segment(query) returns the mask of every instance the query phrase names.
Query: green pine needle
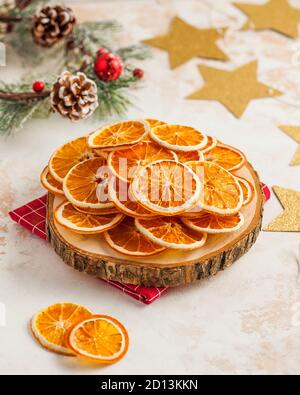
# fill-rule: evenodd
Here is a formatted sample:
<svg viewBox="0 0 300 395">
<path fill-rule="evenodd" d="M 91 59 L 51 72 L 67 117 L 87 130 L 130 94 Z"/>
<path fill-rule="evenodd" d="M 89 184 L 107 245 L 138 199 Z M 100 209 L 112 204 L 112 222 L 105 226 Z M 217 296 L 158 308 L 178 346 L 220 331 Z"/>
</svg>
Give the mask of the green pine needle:
<svg viewBox="0 0 300 395">
<path fill-rule="evenodd" d="M 4 136 L 8 136 L 16 132 L 23 127 L 24 123 L 28 121 L 34 114 L 41 104 L 40 102 L 15 102 L 0 100 L 0 135 Z"/>
</svg>

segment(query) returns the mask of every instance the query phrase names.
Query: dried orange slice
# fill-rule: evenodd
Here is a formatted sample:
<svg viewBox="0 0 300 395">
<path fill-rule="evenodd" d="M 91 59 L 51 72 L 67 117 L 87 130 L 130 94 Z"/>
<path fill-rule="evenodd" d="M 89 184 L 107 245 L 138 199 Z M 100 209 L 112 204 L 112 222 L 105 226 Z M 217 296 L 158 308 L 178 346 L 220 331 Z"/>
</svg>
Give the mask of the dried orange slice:
<svg viewBox="0 0 300 395">
<path fill-rule="evenodd" d="M 170 216 L 180 214 L 195 205 L 200 196 L 201 188 L 201 184 L 199 179 L 189 167 L 175 161 L 162 160 L 153 162 L 146 166 L 142 167 L 133 180 L 131 184 L 131 190 L 136 200 L 148 210 L 158 214 Z"/>
<path fill-rule="evenodd" d="M 167 160 L 176 160 L 176 157 L 173 152 L 166 149 L 153 142 L 141 142 L 130 147 L 125 150 L 119 150 L 111 152 L 108 157 L 108 165 L 113 174 L 114 174 L 123 181 L 127 181 L 132 179 L 141 166 L 144 166 L 154 161 L 166 159 Z"/>
<path fill-rule="evenodd" d="M 97 215 L 101 215 L 114 214 L 119 213 L 119 211 L 117 207 L 113 207 L 105 209 L 99 209 L 87 208 L 83 208 L 76 206 L 73 205 L 74 208 L 78 211 L 86 214 Z"/>
<path fill-rule="evenodd" d="M 71 168 L 75 165 L 87 159 L 93 158 L 97 156 L 97 154 L 87 146 L 87 136 L 82 137 L 67 143 L 61 147 L 51 156 L 48 167 L 51 174 L 56 180 L 62 183 L 64 178 Z"/>
<path fill-rule="evenodd" d="M 120 253 L 127 255 L 140 257 L 143 256 L 149 256 L 158 254 L 164 251 L 165 247 L 158 245 L 154 242 L 150 240 L 146 237 L 136 228 L 134 218 L 126 217 L 117 227 L 106 232 L 104 234 L 105 239 L 110 246 L 112 248 Z"/>
<path fill-rule="evenodd" d="M 35 338 L 39 341 L 40 344 L 49 350 L 59 353 L 69 355 L 74 355 L 74 353 L 67 347 L 65 339 L 66 332 L 74 325 L 83 320 L 92 316 L 92 312 L 83 306 L 71 303 L 58 303 L 44 309 L 36 314 L 31 321 L 31 329 Z"/>
<path fill-rule="evenodd" d="M 248 181 L 242 177 L 236 176 L 239 182 L 243 192 L 243 206 L 244 206 L 250 203 L 254 195 L 254 188 L 252 184 Z"/>
<path fill-rule="evenodd" d="M 157 216 L 151 212 L 138 203 L 136 201 L 132 194 L 130 189 L 129 184 L 117 179 L 112 179 L 109 183 L 108 190 L 109 196 L 112 201 L 119 210 L 125 214 L 132 217 L 145 219 Z"/>
<path fill-rule="evenodd" d="M 204 156 L 202 152 L 200 151 L 182 152 L 177 151 L 177 157 L 179 162 L 184 163 L 191 161 L 198 161 L 198 160 L 202 161 L 204 160 Z"/>
<path fill-rule="evenodd" d="M 166 124 L 165 122 L 159 120 L 148 118 L 144 120 L 149 123 L 150 127 L 151 128 L 152 128 Z"/>
<path fill-rule="evenodd" d="M 104 315 L 95 315 L 82 321 L 74 326 L 69 332 L 66 340 L 69 348 L 76 354 L 80 356 L 93 359 L 103 363 L 113 363 L 119 361 L 127 353 L 129 344 L 129 338 L 127 330 L 119 321 L 112 317 Z"/>
<path fill-rule="evenodd" d="M 45 189 L 46 189 L 50 192 L 57 195 L 64 195 L 63 189 L 62 187 L 62 183 L 53 178 L 53 176 L 49 173 L 48 166 L 46 166 L 40 176 L 41 183 Z"/>
<path fill-rule="evenodd" d="M 216 147 L 210 150 L 204 154 L 205 161 L 209 161 L 217 164 L 229 171 L 237 170 L 243 166 L 246 160 L 244 154 L 238 150 L 234 148 L 227 145 L 222 144 L 218 144 Z"/>
<path fill-rule="evenodd" d="M 74 205 L 82 208 L 101 209 L 106 209 L 114 207 L 113 203 L 109 201 L 108 194 L 108 182 L 111 175 L 104 159 L 101 157 L 87 160 L 76 165 L 71 169 L 65 178 L 63 184 L 63 188 L 66 198 Z"/>
<path fill-rule="evenodd" d="M 116 226 L 124 217 L 124 215 L 120 213 L 116 214 L 98 215 L 87 214 L 80 212 L 73 207 L 71 203 L 67 202 L 64 202 L 56 208 L 54 215 L 56 220 L 60 225 L 69 230 L 75 233 L 84 234 L 96 234 L 101 233 L 110 229 Z"/>
<path fill-rule="evenodd" d="M 203 134 L 199 131 L 191 127 L 179 125 L 174 125 L 167 124 L 159 126 L 150 129 L 149 135 L 152 139 L 160 145 L 166 148 L 176 151 L 182 151 L 187 152 L 199 150 L 205 147 L 207 143 L 207 136 Z"/>
<path fill-rule="evenodd" d="M 231 173 L 220 166 L 212 162 L 203 162 L 196 161 L 192 162 L 187 162 L 187 164 L 198 176 L 203 186 L 203 189 L 201 193 L 196 207 L 200 207 L 205 210 L 219 214 L 224 215 L 234 214 L 238 212 L 242 206 L 243 202 L 243 193 L 240 184 L 236 177 L 231 174 Z"/>
<path fill-rule="evenodd" d="M 130 121 L 119 122 L 114 124 L 108 125 L 102 128 L 97 130 L 88 137 L 88 145 L 92 148 L 102 148 L 102 149 L 122 146 L 126 146 L 137 143 L 142 140 L 145 135 L 149 132 L 150 128 L 149 124 L 147 122 L 140 120 Z"/>
<path fill-rule="evenodd" d="M 212 213 L 204 211 L 201 211 L 197 216 L 197 218 L 180 218 L 186 226 L 196 231 L 200 231 L 210 233 L 226 233 L 235 231 L 239 229 L 244 223 L 244 219 L 243 215 L 239 212 L 235 214 L 225 216 Z"/>
<path fill-rule="evenodd" d="M 197 232 L 189 228 L 178 218 L 171 218 L 161 217 L 156 219 L 146 220 L 135 219 L 135 223 L 137 228 L 144 236 L 163 247 L 174 249 L 191 250 L 199 248 L 205 244 L 207 236 L 206 233 L 201 232 Z"/>
<path fill-rule="evenodd" d="M 207 140 L 208 138 L 206 146 L 201 149 L 201 152 L 204 153 L 209 151 L 214 148 L 218 144 L 218 140 L 213 136 L 211 136 L 207 135 Z"/>
</svg>

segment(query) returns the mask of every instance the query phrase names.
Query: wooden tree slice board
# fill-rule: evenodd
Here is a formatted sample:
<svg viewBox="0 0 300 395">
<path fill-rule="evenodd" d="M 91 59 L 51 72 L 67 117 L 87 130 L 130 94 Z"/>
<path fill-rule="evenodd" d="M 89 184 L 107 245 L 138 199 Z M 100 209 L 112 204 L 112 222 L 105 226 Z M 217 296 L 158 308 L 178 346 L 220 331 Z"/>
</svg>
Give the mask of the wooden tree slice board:
<svg viewBox="0 0 300 395">
<path fill-rule="evenodd" d="M 128 257 L 118 253 L 109 247 L 101 235 L 79 235 L 66 230 L 54 221 L 53 210 L 63 199 L 49 194 L 47 216 L 47 232 L 49 240 L 54 249 L 64 262 L 77 270 L 103 279 L 107 279 L 129 284 L 160 287 L 184 285 L 213 275 L 229 266 L 249 250 L 256 240 L 261 228 L 263 208 L 263 197 L 258 176 L 248 162 L 243 168 L 234 173 L 249 180 L 255 188 L 255 195 L 251 203 L 241 209 L 245 219 L 245 223 L 239 230 L 231 233 L 209 235 L 206 245 L 198 250 L 188 251 L 170 250 L 154 257 L 142 258 Z"/>
</svg>

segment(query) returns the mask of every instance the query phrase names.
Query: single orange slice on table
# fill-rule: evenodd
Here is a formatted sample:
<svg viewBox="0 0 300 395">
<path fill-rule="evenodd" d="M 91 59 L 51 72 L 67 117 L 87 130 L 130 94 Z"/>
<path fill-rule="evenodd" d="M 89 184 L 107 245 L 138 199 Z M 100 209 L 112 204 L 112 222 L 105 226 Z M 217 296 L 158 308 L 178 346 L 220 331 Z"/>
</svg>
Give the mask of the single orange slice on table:
<svg viewBox="0 0 300 395">
<path fill-rule="evenodd" d="M 204 153 L 208 152 L 209 151 L 215 147 L 217 146 L 218 142 L 218 140 L 213 136 L 211 136 L 207 135 L 207 140 L 208 138 L 206 146 L 201 149 L 201 152 Z"/>
<path fill-rule="evenodd" d="M 132 194 L 128 183 L 127 183 L 113 177 L 109 183 L 108 190 L 109 196 L 111 200 L 118 209 L 125 214 L 132 217 L 146 219 L 155 217 L 157 215 L 146 209 L 138 203 Z"/>
<path fill-rule="evenodd" d="M 198 160 L 202 161 L 204 160 L 204 156 L 202 152 L 200 151 L 183 152 L 179 152 L 179 150 L 176 154 L 179 162 L 184 163 L 191 161 L 198 161 Z"/>
<path fill-rule="evenodd" d="M 199 131 L 191 127 L 179 125 L 174 125 L 166 124 L 152 128 L 151 129 L 149 135 L 155 142 L 164 147 L 171 150 L 178 151 L 182 151 L 187 152 L 199 150 L 207 145 L 207 136 L 203 134 Z"/>
<path fill-rule="evenodd" d="M 252 184 L 244 178 L 242 177 L 236 176 L 239 182 L 243 192 L 243 206 L 249 204 L 254 196 L 254 188 Z"/>
<path fill-rule="evenodd" d="M 34 316 L 31 322 L 31 329 L 34 336 L 39 342 L 43 346 L 49 350 L 59 353 L 73 356 L 74 354 L 66 345 L 65 337 L 66 333 L 71 327 L 79 322 L 92 316 L 92 312 L 83 306 L 71 303 L 57 303 L 42 310 Z"/>
<path fill-rule="evenodd" d="M 142 142 L 132 146 L 125 150 L 115 151 L 111 152 L 108 157 L 108 165 L 113 174 L 115 174 L 117 177 L 126 182 L 132 179 L 141 166 L 144 166 L 154 161 L 166 159 L 167 160 L 176 160 L 176 155 L 171 151 L 165 149 L 157 144 L 153 142 Z"/>
<path fill-rule="evenodd" d="M 134 121 L 128 121 L 120 122 L 106 126 L 97 130 L 88 137 L 88 144 L 91 148 L 104 149 L 108 149 L 122 147 L 134 144 L 142 140 L 145 135 L 149 132 L 150 128 L 149 124 L 147 122 L 140 120 Z"/>
<path fill-rule="evenodd" d="M 66 198 L 74 205 L 82 208 L 101 209 L 108 209 L 114 207 L 113 203 L 108 199 L 108 183 L 111 176 L 110 172 L 104 159 L 101 157 L 87 160 L 76 165 L 72 168 L 64 179 L 63 188 Z"/>
<path fill-rule="evenodd" d="M 126 255 L 140 257 L 150 256 L 158 254 L 164 251 L 165 247 L 157 244 L 143 235 L 137 228 L 135 224 L 135 220 L 130 217 L 126 217 L 117 227 L 106 232 L 104 234 L 105 239 L 111 248 L 112 248 L 118 252 Z"/>
<path fill-rule="evenodd" d="M 51 156 L 48 167 L 51 174 L 56 180 L 62 183 L 64 178 L 72 167 L 81 162 L 87 159 L 93 158 L 97 156 L 97 154 L 87 146 L 87 138 L 88 137 L 84 136 L 67 143 L 61 147 Z"/>
<path fill-rule="evenodd" d="M 203 162 L 195 161 L 193 162 L 187 162 L 187 164 L 198 176 L 203 187 L 201 194 L 194 211 L 199 211 L 199 207 L 204 210 L 223 215 L 228 215 L 237 213 L 241 209 L 243 202 L 243 193 L 239 182 L 236 177 L 231 174 L 231 173 L 220 166 L 212 162 Z"/>
<path fill-rule="evenodd" d="M 174 249 L 189 250 L 197 249 L 201 247 L 205 244 L 207 238 L 207 234 L 203 232 L 195 231 L 186 226 L 179 218 L 174 218 L 160 217 L 155 219 L 147 220 L 136 219 L 135 222 L 137 228 L 145 237 L 163 247 Z"/>
<path fill-rule="evenodd" d="M 131 191 L 135 199 L 144 207 L 148 210 L 161 215 L 171 216 L 179 214 L 191 208 L 200 199 L 201 185 L 200 180 L 192 170 L 187 166 L 176 161 L 160 160 L 143 167 L 137 173 L 131 184 Z"/>
<path fill-rule="evenodd" d="M 119 361 L 127 353 L 129 345 L 129 338 L 127 330 L 119 321 L 112 317 L 104 315 L 95 315 L 82 321 L 74 326 L 69 332 L 66 340 L 69 347 L 76 355 L 96 360 L 102 363 L 113 363 Z"/>
<path fill-rule="evenodd" d="M 60 225 L 69 230 L 76 233 L 83 234 L 96 234 L 101 233 L 110 229 L 118 225 L 119 221 L 120 223 L 125 216 L 121 213 L 115 214 L 99 215 L 85 214 L 75 209 L 70 202 L 64 202 L 56 208 L 54 215 L 56 220 Z"/>
<path fill-rule="evenodd" d="M 180 218 L 187 227 L 196 231 L 200 231 L 210 233 L 226 233 L 235 231 L 241 228 L 244 223 L 244 219 L 243 215 L 239 212 L 235 214 L 231 215 L 224 216 L 204 211 L 201 211 L 196 218 Z"/>
<path fill-rule="evenodd" d="M 229 171 L 237 170 L 243 166 L 246 160 L 244 154 L 238 150 L 234 148 L 227 145 L 222 144 L 218 144 L 216 147 L 210 150 L 204 154 L 205 161 L 209 161 L 217 164 Z"/>
<path fill-rule="evenodd" d="M 41 183 L 45 189 L 46 189 L 51 193 L 55 194 L 56 195 L 64 195 L 62 183 L 53 178 L 53 176 L 49 173 L 48 166 L 46 166 L 41 174 L 40 179 Z"/>
</svg>

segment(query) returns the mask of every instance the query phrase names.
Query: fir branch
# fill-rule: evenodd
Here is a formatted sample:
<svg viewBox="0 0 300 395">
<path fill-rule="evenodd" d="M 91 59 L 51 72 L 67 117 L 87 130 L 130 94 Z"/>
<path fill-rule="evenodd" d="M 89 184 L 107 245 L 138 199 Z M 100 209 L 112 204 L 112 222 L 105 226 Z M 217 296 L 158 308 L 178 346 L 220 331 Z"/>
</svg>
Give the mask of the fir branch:
<svg viewBox="0 0 300 395">
<path fill-rule="evenodd" d="M 0 135 L 9 135 L 19 130 L 23 125 L 27 121 L 37 113 L 46 108 L 49 108 L 48 102 L 49 90 L 44 91 L 40 93 L 37 93 L 30 91 L 31 85 L 23 83 L 21 84 L 6 83 L 0 80 Z M 46 115 L 45 110 L 44 110 L 44 116 Z"/>
<path fill-rule="evenodd" d="M 8 101 L 15 101 L 13 102 L 20 101 L 39 101 L 44 99 L 50 95 L 50 91 L 44 91 L 39 93 L 33 92 L 6 92 L 0 91 L 0 99 Z"/>
<path fill-rule="evenodd" d="M 23 10 L 29 6 L 33 1 L 34 0 L 15 0 L 15 7 L 20 10 Z"/>
<path fill-rule="evenodd" d="M 83 49 L 92 56 L 99 47 L 105 47 L 110 50 L 110 44 L 112 39 L 112 35 L 120 30 L 120 26 L 117 22 L 113 21 L 107 21 L 105 22 L 84 22 L 76 25 L 73 33 L 71 39 L 74 42 L 75 46 Z"/>
<path fill-rule="evenodd" d="M 136 45 L 125 47 L 118 49 L 116 53 L 122 58 L 124 62 L 128 62 L 128 61 L 133 59 L 142 61 L 149 57 L 150 53 L 150 49 L 146 46 L 141 44 L 142 45 Z"/>
<path fill-rule="evenodd" d="M 3 136 L 8 136 L 22 128 L 25 122 L 29 120 L 34 114 L 40 106 L 40 102 L 8 101 L 0 100 L 0 134 Z"/>
<path fill-rule="evenodd" d="M 137 78 L 132 75 L 132 73 L 125 70 L 121 76 L 117 80 L 108 82 L 103 81 L 95 76 L 95 74 L 92 65 L 89 65 L 86 71 L 87 76 L 95 81 L 97 88 L 97 92 L 99 105 L 94 114 L 100 118 L 101 118 L 115 114 L 120 116 L 124 114 L 128 108 L 132 104 L 127 94 L 127 90 L 136 88 L 139 81 Z"/>
<path fill-rule="evenodd" d="M 0 22 L 7 23 L 19 22 L 23 19 L 22 18 L 21 16 L 13 16 L 0 14 Z"/>
</svg>

